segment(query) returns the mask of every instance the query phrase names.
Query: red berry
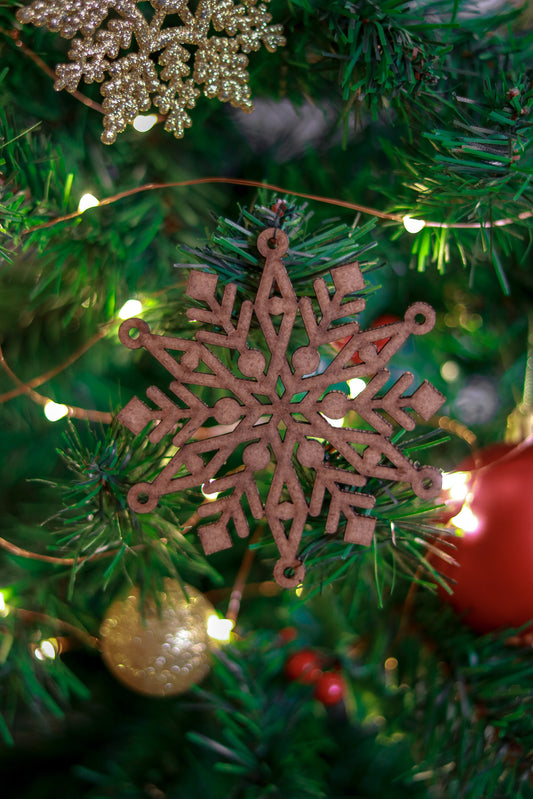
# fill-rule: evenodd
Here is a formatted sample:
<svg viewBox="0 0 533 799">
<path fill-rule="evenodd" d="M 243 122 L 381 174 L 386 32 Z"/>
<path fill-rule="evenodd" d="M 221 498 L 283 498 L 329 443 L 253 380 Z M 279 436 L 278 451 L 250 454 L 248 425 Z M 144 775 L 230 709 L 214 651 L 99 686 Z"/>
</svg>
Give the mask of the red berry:
<svg viewBox="0 0 533 799">
<path fill-rule="evenodd" d="M 339 673 L 333 672 L 326 672 L 321 675 L 316 684 L 314 694 L 316 699 L 326 706 L 335 705 L 343 699 L 346 693 L 346 684 L 343 678 Z"/>
<path fill-rule="evenodd" d="M 289 627 L 282 628 L 279 632 L 279 636 L 281 640 L 285 644 L 290 643 L 297 638 L 297 631 L 295 627 Z"/>
<path fill-rule="evenodd" d="M 285 674 L 290 681 L 297 681 L 306 684 L 313 684 L 321 677 L 322 673 L 320 666 L 320 657 L 312 650 L 304 649 L 295 653 L 288 658 L 285 664 Z"/>
</svg>

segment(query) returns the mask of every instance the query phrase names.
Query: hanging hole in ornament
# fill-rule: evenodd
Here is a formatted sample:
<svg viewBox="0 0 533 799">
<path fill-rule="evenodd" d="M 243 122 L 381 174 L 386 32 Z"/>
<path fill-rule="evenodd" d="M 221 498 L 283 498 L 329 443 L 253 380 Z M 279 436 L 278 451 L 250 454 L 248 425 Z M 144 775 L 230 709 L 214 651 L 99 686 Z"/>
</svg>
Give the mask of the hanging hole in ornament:
<svg viewBox="0 0 533 799">
<path fill-rule="evenodd" d="M 418 302 L 409 307 L 405 314 L 405 322 L 411 326 L 411 332 L 416 335 L 421 335 L 427 333 L 433 329 L 436 319 L 436 315 L 434 309 L 426 303 L 422 302 Z"/>
<path fill-rule="evenodd" d="M 286 253 L 289 241 L 287 235 L 278 228 L 270 228 L 265 230 L 258 236 L 257 245 L 259 251 L 263 256 L 268 257 L 271 252 L 275 250 L 280 258 Z"/>
<path fill-rule="evenodd" d="M 119 338 L 122 344 L 131 349 L 136 349 L 143 346 L 144 337 L 150 334 L 150 329 L 148 324 L 141 319 L 137 318 L 131 318 L 124 321 L 119 328 Z"/>
<path fill-rule="evenodd" d="M 291 562 L 278 560 L 274 567 L 273 574 L 274 578 L 279 585 L 284 588 L 295 588 L 302 583 L 305 573 L 305 567 L 303 563 L 297 559 Z"/>
<path fill-rule="evenodd" d="M 139 483 L 130 489 L 127 496 L 128 504 L 133 511 L 140 513 L 145 513 L 153 511 L 157 506 L 159 497 L 153 490 L 150 483 Z"/>
<path fill-rule="evenodd" d="M 418 471 L 415 479 L 412 484 L 413 490 L 418 497 L 425 499 L 432 499 L 439 495 L 442 485 L 442 476 L 440 471 L 433 467 L 428 466 Z"/>
</svg>

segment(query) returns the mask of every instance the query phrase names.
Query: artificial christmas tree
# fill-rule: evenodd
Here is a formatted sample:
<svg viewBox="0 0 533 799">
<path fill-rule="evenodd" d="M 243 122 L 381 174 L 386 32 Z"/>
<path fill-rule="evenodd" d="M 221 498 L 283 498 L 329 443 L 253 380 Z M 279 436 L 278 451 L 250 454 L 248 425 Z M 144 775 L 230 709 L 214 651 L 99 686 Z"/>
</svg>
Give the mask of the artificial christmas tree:
<svg viewBox="0 0 533 799">
<path fill-rule="evenodd" d="M 452 591 L 457 535 L 470 503 L 458 465 L 504 439 L 508 425 L 515 442 L 531 433 L 531 304 L 532 34 L 528 11 L 498 3 L 311 0 L 248 2 L 9 2 L 0 8 L 3 73 L 0 307 L 0 394 L 2 418 L 0 577 L 0 772 L 5 796 L 164 797 L 424 797 L 533 797 L 531 707 L 533 668 L 529 633 L 498 625 L 486 635 L 465 623 L 442 597 Z M 529 553 L 522 510 L 513 502 L 511 519 L 497 511 L 503 541 L 507 520 Z M 57 75 L 73 67 L 103 86 L 71 80 L 67 92 L 53 90 Z M 201 529 L 217 527 L 228 547 L 213 546 Z M 286 547 L 290 552 L 278 585 L 271 576 Z M 128 671 L 145 681 L 140 689 L 119 676 Z M 523 508 L 527 508 L 527 474 L 521 470 Z M 276 276 L 266 291 L 265 262 Z M 269 241 L 288 244 L 282 259 Z M 191 618 L 199 601 L 207 618 Z M 243 489 L 226 516 L 236 486 Z"/>
</svg>

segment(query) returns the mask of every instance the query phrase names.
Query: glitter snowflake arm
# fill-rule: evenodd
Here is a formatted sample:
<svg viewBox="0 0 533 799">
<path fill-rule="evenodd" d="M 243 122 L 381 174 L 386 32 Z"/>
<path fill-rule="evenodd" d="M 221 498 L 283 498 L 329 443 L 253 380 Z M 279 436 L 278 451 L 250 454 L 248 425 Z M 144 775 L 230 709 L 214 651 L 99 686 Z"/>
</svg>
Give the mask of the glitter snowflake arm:
<svg viewBox="0 0 533 799">
<path fill-rule="evenodd" d="M 71 63 L 57 65 L 55 88 L 75 91 L 80 81 L 102 83 L 104 126 L 102 141 L 109 144 L 141 113 L 146 112 L 154 105 L 166 119 L 165 128 L 179 138 L 192 123 L 188 113 L 195 106 L 202 86 L 205 97 L 218 99 L 248 111 L 252 110 L 247 54 L 264 46 L 271 51 L 284 44 L 280 25 L 270 25 L 271 17 L 264 5 L 252 0 L 237 5 L 231 0 L 199 0 L 193 14 L 186 0 L 107 0 L 36 0 L 17 12 L 17 19 L 23 23 L 33 23 L 74 40 L 68 54 Z M 148 4 L 154 11 L 149 19 Z M 221 35 L 210 35 L 213 29 Z M 166 27 L 167 16 L 172 24 Z"/>
<path fill-rule="evenodd" d="M 153 100 L 160 113 L 166 117 L 164 129 L 174 134 L 176 138 L 181 138 L 184 134 L 185 129 L 191 127 L 193 121 L 187 112 L 194 108 L 201 93 L 194 81 L 190 76 L 190 68 L 187 62 L 191 59 L 187 49 L 178 41 L 171 41 L 164 49 L 159 58 L 159 63 L 163 68 L 161 72 L 161 79 Z"/>
<path fill-rule="evenodd" d="M 40 27 L 46 27 L 53 32 L 59 32 L 65 38 L 71 38 L 79 32 L 86 36 L 92 36 L 109 13 L 109 9 L 115 5 L 114 0 L 37 0 L 18 11 L 17 18 L 21 23 L 31 23 Z"/>
</svg>

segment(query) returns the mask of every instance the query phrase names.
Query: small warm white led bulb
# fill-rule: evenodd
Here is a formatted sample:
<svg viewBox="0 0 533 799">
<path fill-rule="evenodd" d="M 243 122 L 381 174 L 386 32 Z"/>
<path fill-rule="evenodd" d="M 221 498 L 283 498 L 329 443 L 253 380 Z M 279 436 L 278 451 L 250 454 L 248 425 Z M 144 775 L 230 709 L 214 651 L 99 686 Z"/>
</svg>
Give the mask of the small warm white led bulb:
<svg viewBox="0 0 533 799">
<path fill-rule="evenodd" d="M 324 414 L 320 415 L 333 427 L 338 428 L 342 428 L 343 426 L 344 418 L 337 419 L 333 419 L 328 417 Z"/>
<path fill-rule="evenodd" d="M 351 399 L 355 398 L 366 388 L 366 384 L 364 380 L 360 378 L 353 378 L 347 381 L 349 389 Z"/>
<path fill-rule="evenodd" d="M 81 213 L 92 207 L 99 206 L 100 202 L 93 194 L 89 193 L 84 193 L 80 199 L 78 207 L 78 212 Z"/>
<path fill-rule="evenodd" d="M 50 399 L 44 407 L 44 412 L 45 416 L 49 421 L 54 422 L 59 420 L 67 415 L 68 415 L 69 410 L 67 406 L 63 404 L 56 403 Z"/>
<path fill-rule="evenodd" d="M 132 124 L 135 130 L 142 133 L 147 132 L 156 124 L 158 119 L 157 115 L 153 114 L 149 114 L 147 115 L 140 115 L 136 116 Z"/>
<path fill-rule="evenodd" d="M 142 304 L 139 300 L 135 299 L 129 299 L 120 309 L 118 313 L 118 318 L 125 320 L 136 316 L 142 312 Z"/>
<path fill-rule="evenodd" d="M 458 363 L 452 360 L 448 360 L 441 365 L 440 369 L 441 377 L 448 382 L 455 382 L 460 376 L 460 368 Z"/>
<path fill-rule="evenodd" d="M 442 489 L 447 492 L 448 496 L 455 501 L 464 501 L 467 497 L 471 489 L 470 485 L 471 475 L 469 472 L 452 472 L 450 473 L 443 473 L 442 478 Z"/>
<path fill-rule="evenodd" d="M 55 646 L 51 640 L 44 640 L 40 646 L 40 650 L 45 657 L 49 659 L 55 659 L 57 652 Z"/>
<path fill-rule="evenodd" d="M 45 640 L 40 645 L 33 647 L 33 656 L 38 660 L 42 662 L 47 659 L 55 659 L 57 653 L 56 649 L 53 644 L 51 640 Z"/>
<path fill-rule="evenodd" d="M 207 632 L 210 638 L 225 643 L 229 642 L 234 623 L 231 619 L 221 618 L 214 613 L 207 618 Z"/>
<path fill-rule="evenodd" d="M 415 218 L 409 215 L 403 216 L 403 224 L 406 230 L 410 233 L 415 234 L 420 232 L 425 226 L 425 221 L 420 219 Z"/>
<path fill-rule="evenodd" d="M 209 490 L 210 484 L 214 481 L 210 480 L 209 482 L 205 484 L 201 487 L 201 491 L 204 496 L 207 500 L 212 501 L 216 500 L 220 492 L 210 492 Z"/>
<path fill-rule="evenodd" d="M 465 504 L 461 510 L 451 521 L 451 522 L 456 528 L 464 533 L 469 534 L 475 533 L 478 529 L 480 525 L 479 519 L 474 514 L 469 506 Z"/>
<path fill-rule="evenodd" d="M 5 617 L 9 614 L 9 610 L 6 605 L 4 593 L 0 590 L 0 617 Z"/>
</svg>

